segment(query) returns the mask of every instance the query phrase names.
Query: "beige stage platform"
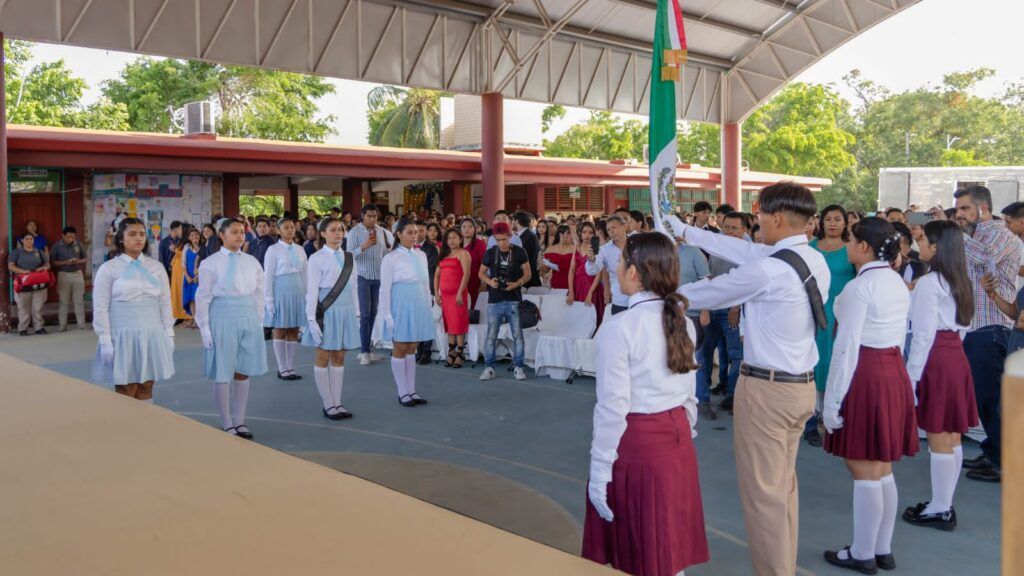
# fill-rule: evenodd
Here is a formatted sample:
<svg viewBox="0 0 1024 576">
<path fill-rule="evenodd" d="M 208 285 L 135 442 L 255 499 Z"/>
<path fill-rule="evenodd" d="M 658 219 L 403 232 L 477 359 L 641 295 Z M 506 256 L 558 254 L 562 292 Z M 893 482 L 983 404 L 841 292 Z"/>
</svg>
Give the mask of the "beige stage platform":
<svg viewBox="0 0 1024 576">
<path fill-rule="evenodd" d="M 142 403 L 0 354 L 0 574 L 11 575 L 271 575 L 320 573 L 402 575 L 573 575 L 610 574 L 611 570 L 357 478 L 225 434 L 170 411 Z"/>
</svg>

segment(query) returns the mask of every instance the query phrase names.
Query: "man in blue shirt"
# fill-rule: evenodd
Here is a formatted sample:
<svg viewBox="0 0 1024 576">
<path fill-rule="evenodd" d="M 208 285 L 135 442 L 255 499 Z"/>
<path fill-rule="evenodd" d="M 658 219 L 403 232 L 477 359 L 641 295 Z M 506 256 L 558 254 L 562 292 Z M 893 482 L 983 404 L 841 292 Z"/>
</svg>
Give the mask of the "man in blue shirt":
<svg viewBox="0 0 1024 576">
<path fill-rule="evenodd" d="M 171 222 L 169 234 L 160 241 L 158 249 L 158 258 L 170 277 L 175 245 L 181 236 L 182 222 L 175 220 Z"/>
</svg>

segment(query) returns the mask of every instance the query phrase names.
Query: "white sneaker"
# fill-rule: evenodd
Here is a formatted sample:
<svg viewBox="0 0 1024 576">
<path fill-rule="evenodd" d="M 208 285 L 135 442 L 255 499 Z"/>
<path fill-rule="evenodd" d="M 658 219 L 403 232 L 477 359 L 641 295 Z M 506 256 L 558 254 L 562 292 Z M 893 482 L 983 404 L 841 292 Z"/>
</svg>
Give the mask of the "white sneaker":
<svg viewBox="0 0 1024 576">
<path fill-rule="evenodd" d="M 479 378 L 482 381 L 492 380 L 495 376 L 495 372 L 493 368 L 487 366 L 482 373 Z"/>
<path fill-rule="evenodd" d="M 358 357 L 361 366 L 366 366 L 371 365 L 372 362 L 369 353 L 360 353 Z"/>
<path fill-rule="evenodd" d="M 526 380 L 527 376 L 523 367 L 514 367 L 514 378 L 517 380 Z"/>
</svg>

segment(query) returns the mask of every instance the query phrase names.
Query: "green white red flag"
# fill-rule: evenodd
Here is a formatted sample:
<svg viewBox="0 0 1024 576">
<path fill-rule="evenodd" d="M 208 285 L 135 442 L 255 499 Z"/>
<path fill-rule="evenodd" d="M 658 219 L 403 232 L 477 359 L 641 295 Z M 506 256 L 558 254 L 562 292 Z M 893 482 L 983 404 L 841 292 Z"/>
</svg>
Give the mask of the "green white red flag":
<svg viewBox="0 0 1024 576">
<path fill-rule="evenodd" d="M 677 152 L 676 85 L 686 58 L 687 49 L 680 0 L 658 0 L 654 38 L 649 109 L 649 138 L 648 147 L 651 208 L 656 230 L 666 232 L 662 219 L 665 214 L 671 213 L 675 191 L 675 179 Z"/>
</svg>

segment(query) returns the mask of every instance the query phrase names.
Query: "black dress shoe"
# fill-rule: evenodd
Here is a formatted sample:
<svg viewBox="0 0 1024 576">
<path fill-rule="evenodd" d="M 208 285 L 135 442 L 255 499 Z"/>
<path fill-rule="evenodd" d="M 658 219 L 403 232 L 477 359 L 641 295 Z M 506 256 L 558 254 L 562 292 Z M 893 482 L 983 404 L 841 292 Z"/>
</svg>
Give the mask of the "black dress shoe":
<svg viewBox="0 0 1024 576">
<path fill-rule="evenodd" d="M 255 437 L 253 435 L 246 425 L 243 424 L 236 427 L 235 429 L 238 436 L 245 439 L 251 440 Z"/>
<path fill-rule="evenodd" d="M 991 463 L 983 453 L 975 458 L 962 460 L 962 468 L 968 470 L 975 470 L 990 467 Z"/>
<path fill-rule="evenodd" d="M 717 419 L 717 415 L 714 410 L 708 402 L 700 402 L 698 405 L 698 410 L 699 418 L 706 420 L 712 421 Z"/>
<path fill-rule="evenodd" d="M 879 569 L 888 570 L 894 570 L 896 567 L 896 563 L 894 557 L 892 553 L 888 554 L 882 555 L 875 555 L 876 562 Z"/>
<path fill-rule="evenodd" d="M 994 465 L 988 465 L 990 466 L 978 469 L 970 470 L 966 473 L 966 478 L 978 481 L 992 483 L 1001 483 L 1001 471 L 999 467 Z"/>
<path fill-rule="evenodd" d="M 428 401 L 419 396 L 417 393 L 412 393 L 414 394 L 409 395 L 412 401 L 417 405 L 424 405 L 428 404 Z"/>
<path fill-rule="evenodd" d="M 713 395 L 724 395 L 728 392 L 726 386 L 720 384 L 710 389 L 710 393 Z"/>
<path fill-rule="evenodd" d="M 339 411 L 333 414 L 329 413 L 328 409 L 324 409 L 323 412 L 324 416 L 332 420 L 341 420 L 345 418 Z M 336 406 L 332 408 L 337 409 Z"/>
<path fill-rule="evenodd" d="M 413 407 L 417 406 L 416 402 L 412 399 L 411 395 L 404 395 L 399 398 L 399 402 L 402 406 L 407 407 Z"/>
<path fill-rule="evenodd" d="M 733 410 L 734 397 L 732 395 L 728 395 L 719 403 L 718 408 L 719 410 L 723 410 L 728 412 L 731 414 Z"/>
<path fill-rule="evenodd" d="M 819 448 L 823 446 L 823 441 L 820 434 L 817 429 L 817 427 L 803 433 L 803 437 L 811 447 Z"/>
<path fill-rule="evenodd" d="M 877 574 L 878 568 L 877 562 L 875 558 L 864 560 L 858 560 L 853 558 L 848 547 L 838 551 L 825 551 L 824 556 L 825 560 L 830 564 L 835 566 L 852 570 L 871 575 Z M 839 553 L 843 550 L 845 550 L 847 558 L 843 559 L 839 557 Z"/>
<path fill-rule="evenodd" d="M 949 532 L 954 530 L 957 525 L 955 510 L 951 508 L 947 512 L 931 513 L 925 513 L 926 505 L 919 504 L 917 507 L 907 509 L 902 516 L 903 520 L 911 524 L 919 526 L 930 527 Z"/>
<path fill-rule="evenodd" d="M 298 380 L 302 379 L 302 376 L 294 372 L 291 373 L 284 378 L 287 380 Z"/>
<path fill-rule="evenodd" d="M 48 333 L 45 329 L 46 328 L 42 328 L 40 329 L 35 331 L 35 334 L 40 335 L 44 335 Z"/>
<path fill-rule="evenodd" d="M 288 380 L 289 378 L 282 373 L 283 372 L 278 371 L 277 374 L 277 378 L 281 380 Z"/>
<path fill-rule="evenodd" d="M 350 412 L 342 405 L 339 405 L 334 408 L 338 411 L 337 417 L 338 416 L 337 420 L 343 420 L 353 418 L 354 414 Z"/>
<path fill-rule="evenodd" d="M 927 506 L 929 502 L 922 502 L 913 506 L 907 507 L 904 511 L 903 516 L 912 515 L 910 514 L 916 515 L 921 513 Z"/>
<path fill-rule="evenodd" d="M 20 336 L 28 336 L 30 335 L 28 331 L 26 330 L 22 330 L 18 332 Z"/>
</svg>

